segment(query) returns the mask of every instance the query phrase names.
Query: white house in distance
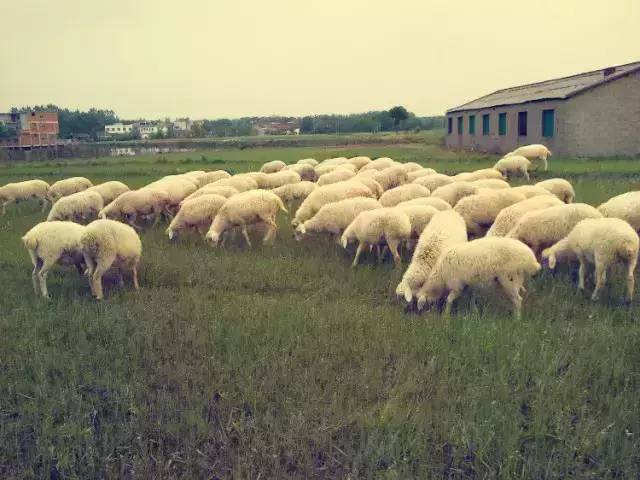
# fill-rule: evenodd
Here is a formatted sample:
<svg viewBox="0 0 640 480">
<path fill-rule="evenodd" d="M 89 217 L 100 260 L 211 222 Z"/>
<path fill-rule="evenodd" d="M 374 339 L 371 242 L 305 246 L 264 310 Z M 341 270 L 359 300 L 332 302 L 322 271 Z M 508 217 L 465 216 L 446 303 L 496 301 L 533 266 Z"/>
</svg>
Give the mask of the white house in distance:
<svg viewBox="0 0 640 480">
<path fill-rule="evenodd" d="M 183 136 L 187 135 L 190 131 L 193 123 L 189 118 L 180 118 L 182 119 L 177 119 L 172 122 L 173 130 L 177 136 Z"/>
<path fill-rule="evenodd" d="M 105 133 L 107 136 L 114 135 L 131 134 L 134 126 L 133 124 L 114 123 L 116 124 L 106 125 L 105 128 Z"/>
<path fill-rule="evenodd" d="M 105 126 L 105 133 L 107 136 L 122 135 L 131 135 L 136 129 L 140 134 L 140 139 L 147 139 L 161 131 L 166 134 L 168 128 L 165 126 L 159 126 L 153 122 L 140 121 L 142 122 L 138 122 L 129 124 L 117 123 Z"/>
</svg>

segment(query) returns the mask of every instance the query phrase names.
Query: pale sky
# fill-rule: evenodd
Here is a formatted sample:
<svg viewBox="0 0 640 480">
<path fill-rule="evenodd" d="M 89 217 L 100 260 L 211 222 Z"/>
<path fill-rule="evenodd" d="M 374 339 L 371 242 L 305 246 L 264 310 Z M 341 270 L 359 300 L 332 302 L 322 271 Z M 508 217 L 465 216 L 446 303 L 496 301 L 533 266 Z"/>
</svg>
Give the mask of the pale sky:
<svg viewBox="0 0 640 480">
<path fill-rule="evenodd" d="M 442 114 L 444 110 L 504 87 L 640 60 L 640 0 L 381 0 L 0 0 L 0 22 L 3 38 L 0 53 L 0 111 L 18 105 L 53 103 L 72 108 L 111 108 L 122 118 L 188 116 L 195 119 L 277 114 L 292 115 L 358 112 L 386 108 L 400 104 L 421 115 Z"/>
</svg>

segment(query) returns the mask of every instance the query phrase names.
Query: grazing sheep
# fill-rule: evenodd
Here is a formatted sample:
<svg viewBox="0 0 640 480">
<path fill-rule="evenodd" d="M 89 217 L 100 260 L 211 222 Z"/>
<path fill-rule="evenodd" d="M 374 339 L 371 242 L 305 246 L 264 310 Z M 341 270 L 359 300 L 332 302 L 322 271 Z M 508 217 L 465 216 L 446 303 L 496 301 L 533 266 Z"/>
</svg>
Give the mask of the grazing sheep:
<svg viewBox="0 0 640 480">
<path fill-rule="evenodd" d="M 569 233 L 579 221 L 589 218 L 602 218 L 602 214 L 592 206 L 581 203 L 560 205 L 530 212 L 524 214 L 506 236 L 526 243 L 538 257 L 542 250 L 549 247 L 569 234 Z"/>
<path fill-rule="evenodd" d="M 352 180 L 362 184 L 366 186 L 370 189 L 373 194 L 375 198 L 379 198 L 384 192 L 381 185 L 375 180 L 371 178 L 364 176 L 357 176 Z"/>
<path fill-rule="evenodd" d="M 81 275 L 85 269 L 82 267 L 83 259 L 80 240 L 85 227 L 72 222 L 63 222 L 54 221 L 39 223 L 28 231 L 21 239 L 28 252 L 34 266 L 32 274 L 33 287 L 36 294 L 49 299 L 46 280 L 48 272 L 54 265 L 59 264 L 65 265 L 74 264 Z"/>
<path fill-rule="evenodd" d="M 117 267 L 120 271 L 120 282 L 122 286 L 122 279 L 121 270 L 126 269 L 131 271 L 134 288 L 139 290 L 138 275 L 138 268 L 142 253 L 142 247 L 140 239 L 135 230 L 129 226 L 113 220 L 101 219 L 93 222 L 86 226 L 81 236 L 82 251 L 86 265 L 92 293 L 99 301 L 104 298 L 102 282 L 103 275 L 112 267 Z"/>
<path fill-rule="evenodd" d="M 512 187 L 511 190 L 521 194 L 525 196 L 526 198 L 530 198 L 538 196 L 546 196 L 551 194 L 549 191 L 541 187 L 533 185 L 520 185 L 522 186 Z"/>
<path fill-rule="evenodd" d="M 432 192 L 433 192 L 440 187 L 450 184 L 454 183 L 454 180 L 450 177 L 443 174 L 436 173 L 431 175 L 419 177 L 412 181 L 412 183 L 421 185 L 427 188 Z"/>
<path fill-rule="evenodd" d="M 223 233 L 235 227 L 240 228 L 248 246 L 252 247 L 246 226 L 257 223 L 264 223 L 267 227 L 267 231 L 263 239 L 263 244 L 267 244 L 275 239 L 278 226 L 275 220 L 278 210 L 288 213 L 280 197 L 270 191 L 260 190 L 243 192 L 228 199 L 218 212 L 213 221 L 209 230 L 206 235 L 206 239 L 212 246 L 217 246 Z"/>
<path fill-rule="evenodd" d="M 291 170 L 283 170 L 278 172 L 270 174 L 266 174 L 266 177 L 264 185 L 262 188 L 272 189 L 280 187 L 284 185 L 293 184 L 300 182 L 301 178 L 299 174 Z"/>
<path fill-rule="evenodd" d="M 296 164 L 288 165 L 287 169 L 295 172 L 299 175 L 302 181 L 309 181 L 313 182 L 317 181 L 318 176 L 316 172 L 314 167 L 308 164 L 302 164 L 298 163 Z"/>
<path fill-rule="evenodd" d="M 544 172 L 548 170 L 548 165 L 547 158 L 552 155 L 550 150 L 545 146 L 541 144 L 532 144 L 530 145 L 522 146 L 511 152 L 505 156 L 520 155 L 530 160 L 540 160 L 542 164 Z"/>
<path fill-rule="evenodd" d="M 382 187 L 386 191 L 404 184 L 408 181 L 407 173 L 403 170 L 401 166 L 393 166 L 388 168 L 381 170 L 377 175 L 373 177 Z"/>
<path fill-rule="evenodd" d="M 509 184 L 505 181 L 500 179 L 481 179 L 477 180 L 470 181 L 471 184 L 479 188 L 502 189 L 506 189 L 511 188 Z"/>
<path fill-rule="evenodd" d="M 90 180 L 83 177 L 73 177 L 54 182 L 49 188 L 47 198 L 54 204 L 58 199 L 68 195 L 82 191 L 93 186 Z"/>
<path fill-rule="evenodd" d="M 306 159 L 301 159 L 296 162 L 298 164 L 304 164 L 309 165 L 313 167 L 317 166 L 319 162 L 316 160 L 312 158 L 304 158 Z"/>
<path fill-rule="evenodd" d="M 352 267 L 356 268 L 360 256 L 364 248 L 378 246 L 381 242 L 385 241 L 393 256 L 396 268 L 401 268 L 401 258 L 398 251 L 399 243 L 410 238 L 411 232 L 411 225 L 409 217 L 399 209 L 393 208 L 382 208 L 361 212 L 345 230 L 341 238 L 341 245 L 346 249 L 351 239 L 359 242 L 353 262 Z"/>
<path fill-rule="evenodd" d="M 178 177 L 166 178 L 165 178 L 147 185 L 142 189 L 150 188 L 154 190 L 159 190 L 165 192 L 168 196 L 168 203 L 165 208 L 165 211 L 171 216 L 175 215 L 181 202 L 187 197 L 196 191 L 198 188 L 194 183 L 183 177 Z M 216 182 L 209 185 L 214 185 L 219 182 Z"/>
<path fill-rule="evenodd" d="M 413 171 L 420 170 L 424 169 L 421 165 L 415 162 L 406 162 L 408 163 L 403 163 L 399 166 L 408 174 Z"/>
<path fill-rule="evenodd" d="M 483 236 L 496 219 L 501 210 L 525 199 L 523 195 L 510 191 L 510 189 L 500 189 L 484 193 L 472 195 L 462 198 L 453 209 L 457 212 L 465 219 L 467 231 L 470 238 L 475 238 Z"/>
<path fill-rule="evenodd" d="M 466 196 L 477 194 L 479 188 L 468 182 L 461 182 L 456 182 L 439 187 L 434 191 L 432 191 L 432 197 L 439 198 L 447 202 L 453 207 L 457 204 L 457 202 Z"/>
<path fill-rule="evenodd" d="M 46 209 L 48 197 L 49 184 L 41 180 L 36 179 L 20 182 L 10 183 L 0 187 L 0 201 L 2 204 L 2 214 L 6 214 L 6 207 L 11 204 L 32 199 L 38 199 L 42 205 L 42 213 Z"/>
<path fill-rule="evenodd" d="M 452 208 L 450 204 L 443 200 L 439 198 L 431 197 L 424 197 L 420 198 L 417 198 L 399 203 L 395 206 L 420 205 L 431 206 L 439 210 L 451 210 Z"/>
<path fill-rule="evenodd" d="M 286 163 L 280 160 L 276 160 L 265 163 L 261 166 L 260 172 L 265 173 L 275 173 L 286 168 Z"/>
<path fill-rule="evenodd" d="M 528 182 L 530 178 L 528 171 L 530 167 L 531 163 L 527 158 L 519 155 L 514 155 L 502 158 L 492 167 L 497 170 L 506 178 L 513 176 L 523 176 Z"/>
<path fill-rule="evenodd" d="M 110 181 L 100 184 L 96 185 L 87 189 L 86 191 L 94 191 L 100 194 L 103 200 L 104 206 L 110 203 L 116 198 L 123 193 L 130 190 L 128 186 L 122 182 L 116 181 Z"/>
<path fill-rule="evenodd" d="M 216 181 L 208 184 L 214 186 L 230 186 L 236 189 L 241 192 L 259 188 L 257 182 L 251 178 L 246 176 L 240 176 L 236 175 L 231 177 Z"/>
<path fill-rule="evenodd" d="M 376 170 L 381 171 L 385 169 L 393 166 L 397 164 L 393 159 L 386 157 L 381 157 L 376 159 L 364 166 L 360 169 L 361 171 L 372 170 Z"/>
<path fill-rule="evenodd" d="M 297 226 L 294 233 L 295 238 L 298 242 L 306 235 L 310 233 L 330 233 L 338 242 L 342 233 L 361 212 L 381 208 L 383 207 L 378 201 L 372 198 L 362 197 L 353 197 L 335 202 L 328 203 L 321 207 L 313 217 Z"/>
<path fill-rule="evenodd" d="M 380 198 L 380 203 L 385 207 L 389 207 L 394 206 L 401 202 L 417 198 L 426 197 L 430 197 L 430 192 L 427 188 L 417 184 L 407 184 L 385 191 L 384 193 Z"/>
<path fill-rule="evenodd" d="M 52 207 L 46 221 L 70 221 L 80 223 L 95 219 L 100 211 L 104 208 L 104 202 L 102 196 L 96 191 L 86 190 L 60 198 Z"/>
<path fill-rule="evenodd" d="M 565 203 L 572 203 L 575 198 L 575 192 L 570 182 L 564 179 L 560 178 L 552 178 L 536 183 L 535 186 L 543 188 L 547 190 L 551 193 L 555 195 L 561 200 Z"/>
<path fill-rule="evenodd" d="M 210 227 L 213 220 L 218 211 L 227 200 L 225 197 L 214 194 L 206 194 L 183 202 L 180 209 L 165 232 L 171 241 L 178 236 L 180 232 L 187 230 L 197 230 L 203 237 Z"/>
<path fill-rule="evenodd" d="M 226 178 L 230 178 L 231 174 L 223 170 L 218 170 L 214 171 L 206 172 L 198 178 L 201 187 Z"/>
<path fill-rule="evenodd" d="M 413 298 L 422 299 L 422 304 L 426 299 L 426 292 L 421 291 L 438 259 L 444 250 L 453 245 L 467 241 L 467 234 L 464 219 L 456 212 L 451 210 L 435 213 L 419 238 L 418 243 L 412 257 L 411 262 L 396 289 L 396 294 L 405 298 L 406 302 L 411 302 Z"/>
<path fill-rule="evenodd" d="M 494 168 L 487 168 L 470 172 L 466 172 L 460 173 L 451 178 L 455 181 L 461 181 L 472 182 L 480 180 L 494 179 L 499 180 L 503 178 L 502 174 Z"/>
<path fill-rule="evenodd" d="M 634 274 L 638 258 L 638 253 L 640 241 L 636 232 L 626 221 L 616 218 L 600 218 L 596 219 L 586 219 L 578 222 L 568 235 L 551 247 L 544 250 L 541 257 L 547 261 L 550 268 L 554 269 L 558 260 L 557 256 L 566 256 L 567 251 L 570 257 L 576 256 L 580 264 L 578 289 L 584 290 L 586 270 L 589 262 L 594 264 L 596 284 L 592 296 L 592 300 L 597 300 L 600 292 L 606 283 L 607 271 L 611 266 L 618 262 L 624 263 L 627 271 L 625 300 L 630 301 L 633 295 L 635 281 Z"/>
<path fill-rule="evenodd" d="M 301 182 L 289 184 L 273 189 L 273 193 L 279 196 L 286 205 L 288 210 L 292 212 L 293 203 L 296 201 L 302 201 L 311 194 L 314 190 L 318 188 L 318 184 L 308 181 L 301 181 Z"/>
<path fill-rule="evenodd" d="M 501 210 L 494 222 L 487 232 L 485 236 L 506 236 L 523 215 L 531 211 L 535 211 L 563 204 L 558 198 L 550 194 L 546 194 L 525 199 Z"/>
<path fill-rule="evenodd" d="M 142 189 L 126 192 L 122 194 L 99 212 L 98 217 L 102 219 L 122 220 L 137 229 L 136 223 L 137 217 L 148 216 L 153 216 L 155 226 L 158 222 L 162 213 L 165 212 L 169 204 L 169 197 L 166 192 L 152 188 L 146 187 Z"/>
<path fill-rule="evenodd" d="M 340 169 L 336 168 L 333 171 L 320 175 L 317 182 L 318 186 L 321 186 L 339 182 L 349 180 L 356 176 L 355 172 L 345 169 Z"/>
<path fill-rule="evenodd" d="M 357 157 L 352 157 L 348 159 L 348 163 L 352 164 L 353 165 L 359 170 L 363 167 L 368 164 L 372 161 L 369 157 L 365 156 L 355 156 Z"/>
<path fill-rule="evenodd" d="M 199 197 L 203 195 L 208 195 L 213 194 L 222 196 L 228 198 L 241 192 L 236 189 L 229 186 L 217 186 L 208 184 L 202 187 L 195 192 L 186 197 L 181 203 L 181 206 L 185 202 Z"/>
<path fill-rule="evenodd" d="M 513 304 L 515 316 L 520 319 L 522 299 L 521 295 L 526 277 L 537 273 L 541 268 L 532 251 L 523 243 L 513 239 L 501 237 L 489 237 L 453 245 L 442 253 L 424 286 L 425 297 L 417 302 L 420 310 L 426 303 L 433 304 L 446 297 L 445 314 L 450 314 L 452 304 L 462 293 L 466 287 L 491 286 L 497 281 Z"/>
<path fill-rule="evenodd" d="M 407 241 L 407 246 L 411 251 L 425 227 L 428 225 L 432 218 L 438 211 L 437 209 L 431 206 L 419 205 L 405 205 L 403 206 L 396 206 L 394 207 L 406 214 L 409 218 L 411 226 L 411 232 L 410 237 Z"/>
<path fill-rule="evenodd" d="M 604 217 L 611 218 L 618 218 L 627 221 L 636 231 L 640 231 L 640 191 L 632 191 L 611 198 L 606 202 L 600 205 L 598 209 L 603 215 Z"/>
<path fill-rule="evenodd" d="M 249 172 L 237 175 L 233 178 L 249 178 L 256 182 L 257 188 L 268 189 L 268 174 L 263 172 Z"/>
<path fill-rule="evenodd" d="M 291 224 L 294 227 L 307 220 L 317 213 L 318 210 L 325 204 L 353 197 L 359 197 L 359 196 L 372 198 L 374 195 L 368 187 L 361 183 L 353 181 L 340 182 L 319 187 L 312 192 L 302 203 L 296 212 L 295 217 Z"/>
<path fill-rule="evenodd" d="M 437 173 L 434 169 L 430 168 L 420 168 L 422 169 L 418 169 L 408 172 L 407 174 L 408 178 L 408 182 L 412 182 L 418 178 L 431 175 Z"/>
</svg>

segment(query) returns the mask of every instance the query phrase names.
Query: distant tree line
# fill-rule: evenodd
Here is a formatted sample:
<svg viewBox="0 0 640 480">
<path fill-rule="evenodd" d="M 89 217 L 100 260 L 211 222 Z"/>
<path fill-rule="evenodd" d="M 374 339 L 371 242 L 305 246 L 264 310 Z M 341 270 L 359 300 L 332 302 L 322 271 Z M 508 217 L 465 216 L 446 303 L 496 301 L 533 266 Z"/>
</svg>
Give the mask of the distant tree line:
<svg viewBox="0 0 640 480">
<path fill-rule="evenodd" d="M 306 116 L 301 119 L 301 133 L 345 133 L 368 132 L 382 132 L 398 130 L 430 130 L 443 128 L 445 118 L 441 116 L 427 117 L 420 117 L 411 112 L 407 112 L 403 107 L 395 107 L 388 111 L 375 111 L 346 115 L 328 115 Z"/>
<path fill-rule="evenodd" d="M 24 113 L 32 111 L 40 112 L 42 111 L 53 112 L 57 112 L 60 132 L 59 136 L 62 138 L 71 138 L 75 134 L 88 134 L 94 139 L 100 134 L 104 133 L 105 125 L 112 124 L 118 122 L 119 120 L 114 111 L 91 108 L 89 111 L 71 110 L 51 105 L 42 105 L 19 107 L 15 107 L 11 109 L 12 113 Z"/>
</svg>

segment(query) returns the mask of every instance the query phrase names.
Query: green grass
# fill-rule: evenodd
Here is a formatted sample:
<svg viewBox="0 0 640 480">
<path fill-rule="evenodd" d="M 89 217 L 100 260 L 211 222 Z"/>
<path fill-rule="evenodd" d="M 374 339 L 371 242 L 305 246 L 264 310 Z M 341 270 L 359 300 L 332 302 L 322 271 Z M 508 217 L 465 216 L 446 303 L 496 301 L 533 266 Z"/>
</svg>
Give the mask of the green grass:
<svg viewBox="0 0 640 480">
<path fill-rule="evenodd" d="M 104 303 L 92 301 L 87 283 L 72 269 L 58 269 L 48 277 L 52 302 L 39 301 L 32 293 L 29 258 L 19 236 L 44 217 L 33 205 L 22 204 L 0 219 L 0 473 L 2 478 L 485 478 L 636 478 L 640 469 L 640 362 L 639 293 L 630 307 L 620 305 L 621 288 L 617 284 L 596 304 L 575 289 L 570 272 L 542 273 L 529 284 L 522 321 L 513 321 L 507 302 L 498 295 L 465 294 L 448 324 L 437 312 L 408 316 L 392 294 L 401 275 L 388 264 L 376 265 L 370 257 L 355 271 L 349 268 L 350 255 L 322 238 L 296 244 L 284 216 L 275 247 L 212 249 L 193 237 L 170 244 L 160 229 L 144 233 L 140 292 L 108 286 Z M 95 181 L 118 178 L 136 187 L 163 174 L 202 168 L 254 169 L 265 160 L 362 154 L 419 162 L 450 173 L 491 165 L 493 157 L 444 151 L 432 144 L 353 147 L 219 150 L 126 159 L 71 160 L 0 167 L 0 183 L 37 176 L 49 180 L 82 173 Z M 615 194 L 638 187 L 637 159 L 552 159 L 550 172 L 543 177 L 565 176 L 574 182 L 579 200 L 597 204 Z"/>
</svg>

